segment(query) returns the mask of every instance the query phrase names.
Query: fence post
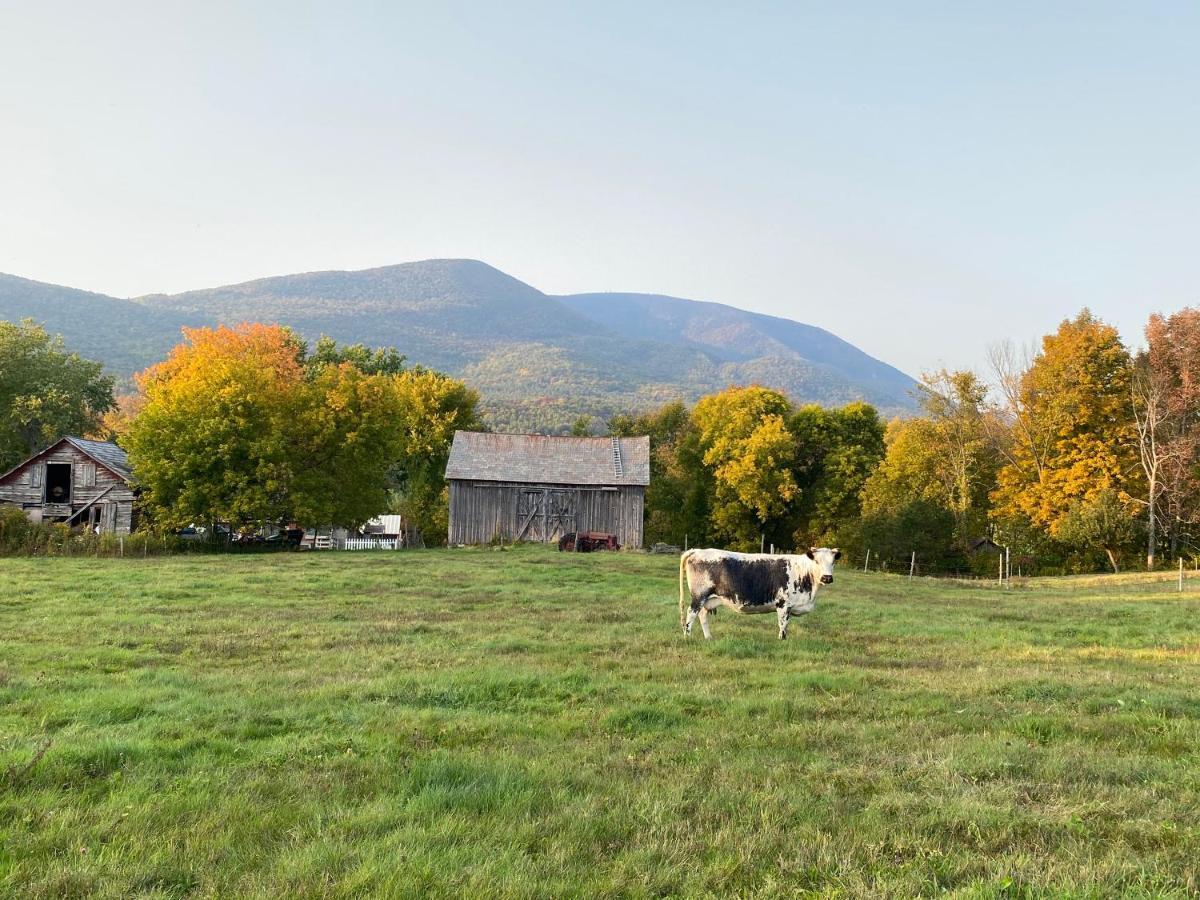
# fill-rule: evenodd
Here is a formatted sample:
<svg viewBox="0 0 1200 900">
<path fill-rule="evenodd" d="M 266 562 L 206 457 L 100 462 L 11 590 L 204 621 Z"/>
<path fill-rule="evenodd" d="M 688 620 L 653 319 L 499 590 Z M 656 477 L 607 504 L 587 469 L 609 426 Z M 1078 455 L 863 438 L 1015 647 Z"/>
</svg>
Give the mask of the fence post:
<svg viewBox="0 0 1200 900">
<path fill-rule="evenodd" d="M 1005 547 L 1005 576 L 1009 587 L 1011 587 L 1011 564 L 1010 547 Z"/>
<path fill-rule="evenodd" d="M 760 554 L 764 553 L 765 541 L 765 533 L 760 533 Z"/>
<path fill-rule="evenodd" d="M 1179 592 L 1183 591 L 1184 574 L 1183 565 L 1183 561 L 1182 557 L 1179 557 L 1179 583 L 1178 588 Z"/>
<path fill-rule="evenodd" d="M 915 549 L 912 554 L 910 565 L 909 581 L 911 582 L 915 571 L 915 566 L 916 554 Z"/>
<path fill-rule="evenodd" d="M 119 537 L 119 557 L 123 559 L 123 535 Z"/>
<path fill-rule="evenodd" d="M 1003 587 L 1004 585 L 1004 558 L 1002 553 L 999 559 L 999 575 L 998 586 Z"/>
<path fill-rule="evenodd" d="M 868 570 L 870 555 L 870 548 L 868 548 L 865 559 L 864 564 L 864 568 L 863 570 L 865 574 Z"/>
</svg>

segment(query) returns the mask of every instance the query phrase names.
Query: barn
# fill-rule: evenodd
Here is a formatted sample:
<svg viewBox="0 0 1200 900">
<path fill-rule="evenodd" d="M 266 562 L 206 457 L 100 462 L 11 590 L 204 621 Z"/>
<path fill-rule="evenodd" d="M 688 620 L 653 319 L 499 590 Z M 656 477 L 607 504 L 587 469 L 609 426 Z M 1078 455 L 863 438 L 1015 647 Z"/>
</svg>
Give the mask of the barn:
<svg viewBox="0 0 1200 900">
<path fill-rule="evenodd" d="M 494 540 L 552 542 L 568 532 L 604 532 L 616 534 L 622 547 L 642 547 L 645 490 L 649 482 L 649 438 L 565 437 L 524 434 L 498 434 L 458 431 L 454 436 L 446 472 L 449 483 L 449 544 L 483 544 Z"/>
<path fill-rule="evenodd" d="M 21 507 L 32 521 L 90 527 L 106 533 L 129 534 L 132 528 L 136 494 L 126 453 L 114 443 L 66 436 L 0 476 L 0 504 Z"/>
</svg>

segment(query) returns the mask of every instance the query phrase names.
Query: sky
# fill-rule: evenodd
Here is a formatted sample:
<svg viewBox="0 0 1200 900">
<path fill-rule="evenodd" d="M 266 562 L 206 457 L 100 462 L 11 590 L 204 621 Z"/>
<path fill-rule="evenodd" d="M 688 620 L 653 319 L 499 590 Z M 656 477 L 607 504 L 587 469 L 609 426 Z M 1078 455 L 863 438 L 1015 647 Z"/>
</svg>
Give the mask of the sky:
<svg viewBox="0 0 1200 900">
<path fill-rule="evenodd" d="M 435 257 L 477 257 L 547 292 L 640 291 L 711 300 L 819 325 L 912 374 L 944 366 L 984 369 L 987 347 L 1003 339 L 1028 344 L 1086 305 L 1137 346 L 1148 314 L 1200 303 L 1200 3 L 1191 2 L 865 2 L 339 3 L 0 2 L 0 272 L 122 296 L 193 289 L 289 272 L 362 268 Z"/>
</svg>

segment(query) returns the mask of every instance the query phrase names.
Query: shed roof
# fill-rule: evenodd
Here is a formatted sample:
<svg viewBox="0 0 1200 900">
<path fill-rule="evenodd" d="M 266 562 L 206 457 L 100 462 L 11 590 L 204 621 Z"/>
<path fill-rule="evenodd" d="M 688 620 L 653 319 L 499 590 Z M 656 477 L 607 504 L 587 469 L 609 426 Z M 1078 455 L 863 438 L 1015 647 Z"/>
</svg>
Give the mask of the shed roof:
<svg viewBox="0 0 1200 900">
<path fill-rule="evenodd" d="M 93 459 L 106 467 L 128 482 L 132 477 L 132 472 L 126 452 L 115 443 L 107 441 L 99 441 L 69 436 L 64 439 Z"/>
<path fill-rule="evenodd" d="M 645 436 L 623 438 L 595 437 L 562 437 L 525 434 L 498 434 L 456 431 L 446 471 L 447 479 L 553 484 L 620 486 L 649 484 L 649 438 Z"/>
<path fill-rule="evenodd" d="M 82 453 L 109 470 L 126 482 L 132 482 L 132 471 L 125 451 L 113 442 L 98 441 L 70 436 L 66 436 L 49 445 L 43 450 L 24 460 L 0 476 L 0 481 L 4 481 L 11 475 L 32 462 L 48 454 L 64 442 L 69 444 Z"/>
</svg>

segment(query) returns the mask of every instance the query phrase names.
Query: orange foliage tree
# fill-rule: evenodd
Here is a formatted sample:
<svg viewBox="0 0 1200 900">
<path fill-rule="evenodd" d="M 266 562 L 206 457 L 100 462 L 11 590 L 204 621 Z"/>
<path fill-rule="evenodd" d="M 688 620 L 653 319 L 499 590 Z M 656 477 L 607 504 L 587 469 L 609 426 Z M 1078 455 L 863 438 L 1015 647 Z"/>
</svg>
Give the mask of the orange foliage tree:
<svg viewBox="0 0 1200 900">
<path fill-rule="evenodd" d="M 1064 321 L 1054 334 L 1044 336 L 1041 351 L 1007 393 L 1011 429 L 993 498 L 995 519 L 1016 529 L 1028 524 L 1056 538 L 1068 539 L 1061 527 L 1101 503 L 1107 516 L 1091 518 L 1112 522 L 1111 508 L 1115 500 L 1130 518 L 1137 513 L 1133 493 L 1140 493 L 1131 387 L 1131 359 L 1116 330 L 1084 310 L 1075 319 Z M 1076 549 L 1105 550 L 1114 555 L 1111 542 L 1096 540 L 1094 546 Z M 1070 528 L 1072 537 L 1081 530 Z"/>
<path fill-rule="evenodd" d="M 388 473 L 404 451 L 402 404 L 394 374 L 368 374 L 347 361 L 310 365 L 303 342 L 284 327 L 244 323 L 234 327 L 184 329 L 185 340 L 165 360 L 136 377 L 141 394 L 136 413 L 127 425 L 125 442 L 143 492 L 143 502 L 161 525 L 172 527 L 199 521 L 233 523 L 298 521 L 311 524 L 356 524 L 383 510 L 387 502 Z"/>
</svg>

